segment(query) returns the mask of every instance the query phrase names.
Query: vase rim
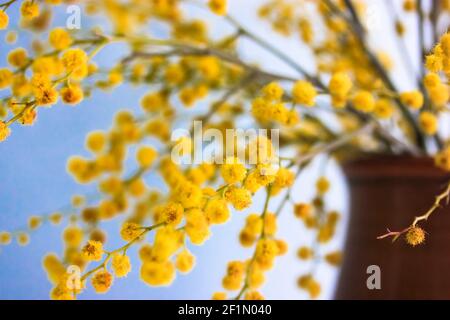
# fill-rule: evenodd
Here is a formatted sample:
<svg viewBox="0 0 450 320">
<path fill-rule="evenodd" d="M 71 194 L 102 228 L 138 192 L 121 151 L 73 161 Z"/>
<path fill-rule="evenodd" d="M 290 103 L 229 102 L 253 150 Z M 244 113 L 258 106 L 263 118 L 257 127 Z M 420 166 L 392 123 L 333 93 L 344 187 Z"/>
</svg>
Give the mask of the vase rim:
<svg viewBox="0 0 450 320">
<path fill-rule="evenodd" d="M 450 178 L 450 173 L 442 170 L 435 166 L 434 161 L 432 157 L 424 156 L 416 157 L 408 155 L 372 155 L 366 157 L 348 161 L 343 164 L 343 170 L 345 175 L 350 179 L 357 178 L 377 179 L 384 178 L 407 178 L 411 179 L 420 178 L 441 179 L 446 178 Z"/>
</svg>

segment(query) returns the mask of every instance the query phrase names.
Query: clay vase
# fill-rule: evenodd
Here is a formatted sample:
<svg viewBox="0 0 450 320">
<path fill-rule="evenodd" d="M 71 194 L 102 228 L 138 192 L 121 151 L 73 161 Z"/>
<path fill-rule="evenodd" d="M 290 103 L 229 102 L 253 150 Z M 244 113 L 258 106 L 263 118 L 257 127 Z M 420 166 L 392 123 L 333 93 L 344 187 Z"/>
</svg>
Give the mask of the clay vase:
<svg viewBox="0 0 450 320">
<path fill-rule="evenodd" d="M 388 227 L 392 231 L 399 231 L 409 226 L 417 215 L 422 215 L 433 205 L 436 195 L 444 191 L 450 178 L 449 174 L 442 171 L 434 166 L 432 159 L 424 158 L 379 156 L 347 163 L 343 168 L 350 190 L 351 212 L 345 246 L 343 263 L 335 295 L 335 299 L 450 299 L 450 206 L 445 205 L 432 214 L 429 220 L 419 224 L 427 233 L 426 241 L 422 245 L 414 247 L 407 244 L 403 237 L 392 243 L 391 239 L 377 240 L 377 236 L 383 235 Z M 375 272 L 367 268 L 372 265 L 379 266 L 381 290 L 367 288 L 367 279 Z M 370 283 L 375 284 L 372 277 Z"/>
</svg>

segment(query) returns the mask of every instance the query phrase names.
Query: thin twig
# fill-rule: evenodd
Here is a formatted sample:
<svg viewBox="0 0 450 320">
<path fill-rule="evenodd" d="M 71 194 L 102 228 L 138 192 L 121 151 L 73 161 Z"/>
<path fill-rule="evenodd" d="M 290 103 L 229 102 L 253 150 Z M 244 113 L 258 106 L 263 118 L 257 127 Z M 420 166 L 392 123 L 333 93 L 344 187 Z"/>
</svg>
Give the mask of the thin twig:
<svg viewBox="0 0 450 320">
<path fill-rule="evenodd" d="M 136 242 L 149 232 L 156 229 L 166 225 L 165 221 L 164 223 L 161 223 L 153 225 L 149 227 L 145 227 L 143 232 L 137 237 L 132 240 L 123 246 L 119 248 L 112 251 L 106 253 L 106 256 L 102 263 L 100 264 L 96 267 L 87 272 L 81 277 L 81 281 L 83 281 L 89 277 L 91 275 L 97 271 L 103 268 L 106 268 L 106 266 L 109 260 L 114 253 L 125 251 Z"/>
<path fill-rule="evenodd" d="M 399 50 L 403 57 L 403 61 L 406 67 L 413 78 L 420 84 L 421 82 L 419 77 L 418 77 L 410 55 L 406 46 L 405 40 L 404 36 L 400 35 L 395 31 L 397 35 L 398 41 L 396 42 Z M 395 24 L 400 21 L 398 14 L 397 15 L 396 9 L 392 0 L 384 0 L 385 6 L 392 17 L 393 21 L 393 28 L 396 30 Z"/>
<path fill-rule="evenodd" d="M 261 47 L 265 49 L 271 53 L 292 68 L 298 72 L 308 80 L 315 84 L 317 86 L 322 89 L 326 88 L 318 78 L 313 76 L 308 72 L 299 64 L 294 60 L 283 52 L 264 40 L 260 37 L 251 32 L 230 15 L 227 15 L 226 17 L 228 21 L 238 29 L 245 36 L 253 41 Z"/>
<path fill-rule="evenodd" d="M 399 92 L 390 78 L 379 60 L 372 52 L 366 42 L 365 31 L 354 6 L 351 0 L 344 0 L 346 7 L 350 13 L 351 19 L 342 14 L 341 15 L 347 22 L 352 29 L 370 63 L 390 91 Z M 408 109 L 397 96 L 393 99 L 405 118 L 408 122 L 413 130 L 415 137 L 415 141 L 419 146 L 420 148 L 425 150 L 425 142 L 424 137 L 416 121 Z M 327 1 L 327 3 L 331 3 L 331 1 Z"/>
<path fill-rule="evenodd" d="M 386 234 L 377 237 L 377 239 L 382 239 L 390 237 L 394 237 L 393 240 L 394 241 L 403 234 L 407 232 L 411 229 L 417 226 L 418 223 L 422 221 L 427 221 L 432 214 L 439 208 L 442 207 L 442 203 L 445 199 L 446 202 L 445 205 L 448 205 L 450 197 L 450 180 L 448 184 L 443 192 L 437 195 L 433 204 L 431 208 L 424 214 L 420 216 L 416 216 L 412 224 L 408 227 L 400 231 L 392 231 L 388 229 Z"/>
<path fill-rule="evenodd" d="M 163 43 L 160 45 L 165 46 L 173 47 L 173 50 L 162 52 L 135 52 L 121 61 L 125 64 L 135 59 L 142 58 L 162 57 L 177 56 L 215 56 L 221 60 L 241 67 L 250 72 L 256 73 L 260 76 L 275 80 L 279 80 L 293 82 L 297 80 L 296 78 L 264 71 L 241 60 L 237 57 L 217 49 L 206 47 L 200 47 L 185 43 L 172 44 L 168 43 Z"/>
<path fill-rule="evenodd" d="M 256 247 L 246 269 L 246 273 L 244 281 L 244 284 L 238 294 L 234 299 L 235 300 L 240 300 L 249 287 L 249 276 L 256 258 Z M 269 185 L 266 190 L 266 200 L 265 200 L 263 209 L 261 215 L 262 222 L 263 224 L 262 231 L 257 242 L 265 238 L 265 227 L 266 221 L 265 217 L 268 211 L 269 202 L 271 197 L 271 186 Z"/>
<path fill-rule="evenodd" d="M 418 28 L 419 50 L 419 59 L 420 71 L 421 79 L 425 74 L 425 59 L 426 55 L 425 38 L 424 22 L 423 1 L 421 0 L 416 0 L 416 9 L 418 17 L 418 23 L 417 28 Z"/>
<path fill-rule="evenodd" d="M 415 218 L 413 223 L 412 226 L 416 226 L 418 222 L 422 221 L 426 221 L 431 215 L 434 212 L 441 206 L 441 202 L 445 199 L 446 199 L 446 203 L 447 205 L 449 200 L 450 194 L 450 181 L 449 183 L 444 191 L 436 197 L 435 201 L 432 207 L 424 214 Z"/>
<path fill-rule="evenodd" d="M 311 160 L 318 155 L 324 153 L 328 153 L 335 150 L 344 145 L 345 145 L 355 138 L 363 134 L 368 133 L 372 131 L 376 128 L 376 124 L 372 122 L 366 124 L 361 128 L 339 138 L 335 140 L 330 143 L 321 145 L 315 148 L 310 152 L 296 159 L 295 163 L 300 164 L 307 162 Z"/>
</svg>

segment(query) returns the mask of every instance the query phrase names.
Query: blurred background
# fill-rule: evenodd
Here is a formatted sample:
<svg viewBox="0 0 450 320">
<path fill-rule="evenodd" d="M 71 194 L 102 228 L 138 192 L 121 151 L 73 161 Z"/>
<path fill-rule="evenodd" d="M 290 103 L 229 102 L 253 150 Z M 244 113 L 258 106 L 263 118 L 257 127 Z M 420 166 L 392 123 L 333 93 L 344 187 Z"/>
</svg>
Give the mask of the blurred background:
<svg viewBox="0 0 450 320">
<path fill-rule="evenodd" d="M 73 194 L 89 194 L 95 191 L 93 186 L 78 185 L 66 172 L 66 160 L 72 155 L 88 155 L 84 148 L 85 135 L 95 129 L 109 129 L 115 112 L 127 108 L 138 110 L 140 97 L 150 88 L 123 85 L 111 92 L 98 92 L 78 106 L 72 107 L 59 104 L 39 112 L 39 118 L 33 127 L 20 128 L 15 125 L 11 137 L 5 142 L 0 144 L 0 230 L 15 230 L 26 226 L 28 216 L 50 213 L 69 203 Z M 243 249 L 239 244 L 237 236 L 244 223 L 246 214 L 234 212 L 231 220 L 227 225 L 214 227 L 212 237 L 202 247 L 189 247 L 198 259 L 193 271 L 186 276 L 178 275 L 172 286 L 165 288 L 151 288 L 139 280 L 139 265 L 136 246 L 128 251 L 132 259 L 133 269 L 126 279 L 118 279 L 106 295 L 96 295 L 90 287 L 79 299 L 209 299 L 214 291 L 221 291 L 221 281 L 228 261 L 250 257 L 253 249 Z M 46 224 L 32 234 L 30 244 L 24 248 L 14 244 L 0 248 L 0 299 L 48 299 L 51 287 L 41 266 L 42 256 L 48 252 L 62 253 L 61 233 L 64 228 L 65 223 L 57 227 Z M 297 288 L 296 279 L 309 271 L 312 266 L 295 258 L 298 246 L 311 244 L 313 235 L 293 215 L 291 207 L 287 206 L 279 218 L 279 237 L 288 241 L 290 249 L 287 255 L 277 259 L 275 268 L 267 275 L 267 282 L 261 291 L 267 299 L 308 299 L 308 294 Z M 229 0 L 230 12 L 235 18 L 252 31 L 268 40 L 305 66 L 313 66 L 310 51 L 295 38 L 286 39 L 274 33 L 268 25 L 257 18 L 257 8 L 265 1 L 259 0 Z M 386 35 L 393 34 L 390 14 L 384 1 L 372 0 L 366 2 L 372 20 L 371 45 L 392 55 L 395 65 L 393 77 L 403 91 L 414 87 L 398 55 L 395 40 Z M 327 165 L 326 174 L 332 182 L 332 187 L 327 199 L 328 210 L 337 210 L 343 214 L 337 238 L 324 249 L 330 251 L 342 248 L 348 213 L 348 195 L 346 185 L 338 166 L 331 162 Z M 264 69 L 296 76 L 285 64 L 246 41 L 242 41 L 238 49 L 245 60 L 260 63 Z M 319 158 L 308 171 L 301 175 L 292 193 L 296 202 L 308 201 L 313 197 L 315 181 L 321 173 L 320 167 L 323 160 Z M 332 299 L 338 271 L 324 263 L 316 269 L 316 276 L 322 286 L 321 299 Z M 199 15 L 210 22 L 210 34 L 218 38 L 229 32 L 229 25 L 211 14 L 195 7 L 186 9 L 193 16 Z M 20 32 L 18 44 L 10 46 L 3 41 L 6 31 L 0 31 L 0 66 L 5 66 L 7 52 L 14 47 L 21 46 L 27 47 L 33 35 L 27 32 Z M 93 59 L 100 66 L 113 64 L 123 53 L 124 47 L 110 46 Z M 104 225 L 109 236 L 106 248 L 116 248 L 123 242 L 118 238 L 119 224 L 114 221 Z M 64 27 L 67 16 L 65 6 L 60 6 L 53 17 L 53 26 Z M 8 11 L 11 19 L 10 28 L 18 30 L 18 4 L 14 4 Z M 407 45 L 411 53 L 417 52 L 417 40 L 414 33 L 408 33 Z M 82 28 L 89 28 L 93 25 L 104 22 L 82 16 Z M 401 17 L 409 30 L 414 28 L 416 17 L 412 15 Z M 264 200 L 260 197 L 255 200 L 251 209 L 245 212 L 260 211 Z M 399 13 L 402 0 L 393 0 L 394 5 Z M 152 187 L 152 180 L 147 180 L 148 185 Z M 0 97 L 8 94 L 0 91 Z M 274 201 L 272 210 L 277 207 Z"/>
</svg>

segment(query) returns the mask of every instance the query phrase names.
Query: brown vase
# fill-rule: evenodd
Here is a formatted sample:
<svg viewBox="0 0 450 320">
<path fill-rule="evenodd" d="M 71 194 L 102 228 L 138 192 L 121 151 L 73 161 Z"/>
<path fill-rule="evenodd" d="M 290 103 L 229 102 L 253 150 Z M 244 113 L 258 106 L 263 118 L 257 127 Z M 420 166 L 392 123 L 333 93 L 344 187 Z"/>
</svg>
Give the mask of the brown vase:
<svg viewBox="0 0 450 320">
<path fill-rule="evenodd" d="M 403 237 L 392 243 L 390 239 L 377 240 L 377 236 L 383 235 L 388 227 L 394 231 L 402 230 L 411 224 L 415 216 L 425 213 L 432 205 L 437 194 L 443 191 L 449 179 L 448 175 L 434 166 L 432 160 L 428 158 L 394 157 L 379 157 L 351 162 L 344 165 L 344 172 L 349 182 L 351 201 L 351 215 L 349 223 L 342 267 L 335 297 L 337 299 L 450 299 L 450 206 L 443 207 L 435 212 L 428 221 L 419 225 L 428 232 L 424 245 L 413 247 L 407 244 Z M 380 266 L 381 290 L 368 290 L 367 280 L 374 272 L 368 273 L 367 268 L 372 265 Z"/>
</svg>

